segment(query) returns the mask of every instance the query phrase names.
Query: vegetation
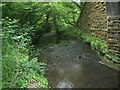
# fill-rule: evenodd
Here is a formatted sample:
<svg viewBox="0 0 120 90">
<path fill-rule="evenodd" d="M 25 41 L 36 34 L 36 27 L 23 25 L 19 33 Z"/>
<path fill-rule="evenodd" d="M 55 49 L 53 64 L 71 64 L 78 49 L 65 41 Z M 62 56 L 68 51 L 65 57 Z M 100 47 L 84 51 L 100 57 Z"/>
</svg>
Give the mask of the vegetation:
<svg viewBox="0 0 120 90">
<path fill-rule="evenodd" d="M 79 5 L 78 5 L 74 3 L 51 3 L 53 2 L 45 3 L 40 3 L 34 2 L 36 3 L 28 2 L 8 2 L 6 3 L 2 3 L 2 25 L 3 29 L 2 36 L 3 41 L 2 54 L 3 52 L 2 59 L 2 67 L 3 71 L 2 84 L 3 88 L 20 88 L 26 88 L 31 84 L 35 82 L 39 82 L 39 87 L 46 88 L 48 87 L 48 83 L 45 77 L 44 76 L 44 66 L 47 65 L 39 60 L 38 61 L 38 56 L 40 49 L 36 49 L 35 46 L 39 40 L 45 33 L 54 32 L 58 35 L 60 30 L 64 28 L 64 26 L 68 26 L 70 25 L 75 26 L 76 22 L 77 22 L 79 17 L 80 9 Z"/>
<path fill-rule="evenodd" d="M 81 11 L 84 5 L 84 3 L 78 3 L 74 2 L 68 3 L 55 2 L 57 3 L 47 2 L 42 3 L 34 2 L 11 2 L 13 3 L 8 2 L 6 3 L 2 3 L 2 29 L 3 27 L 2 36 L 3 41 L 2 50 L 2 72 L 3 75 L 2 80 L 2 84 L 3 88 L 26 88 L 31 84 L 37 82 L 39 83 L 39 87 L 44 88 L 48 88 L 48 82 L 46 78 L 44 76 L 44 68 L 46 64 L 46 63 L 42 62 L 42 60 L 39 60 L 38 57 L 40 49 L 36 49 L 35 47 L 42 36 L 47 33 L 51 33 L 57 35 L 55 36 L 60 36 L 61 32 L 64 32 L 64 34 L 68 34 L 76 37 L 83 40 L 84 41 L 89 44 L 93 48 L 100 54 L 103 56 L 108 56 L 106 57 L 112 58 L 113 62 L 120 63 L 116 58 L 118 58 L 110 55 L 107 48 L 107 44 L 103 41 L 97 38 L 87 34 L 76 28 L 78 26 L 80 18 Z M 46 42 L 50 41 L 51 40 L 46 40 Z"/>
<path fill-rule="evenodd" d="M 39 82 L 39 86 L 45 88 L 48 86 L 47 80 L 43 77 L 44 71 L 43 71 L 45 64 L 46 63 L 38 62 L 38 59 L 34 53 L 37 52 L 37 50 L 31 50 L 30 41 L 31 41 L 31 37 L 28 35 L 30 30 L 32 30 L 32 27 L 27 27 L 20 28 L 20 26 L 18 24 L 18 20 L 12 20 L 8 18 L 2 20 L 3 28 L 3 36 L 2 34 L 3 40 L 3 45 L 2 49 L 3 57 L 2 67 L 3 71 L 3 80 L 2 78 L 3 84 L 3 88 L 9 88 L 13 87 L 20 88 L 18 87 L 24 88 L 26 87 L 33 82 Z M 31 54 L 32 58 L 29 58 Z M 31 53 L 29 52 L 33 52 L 33 53 Z"/>
</svg>

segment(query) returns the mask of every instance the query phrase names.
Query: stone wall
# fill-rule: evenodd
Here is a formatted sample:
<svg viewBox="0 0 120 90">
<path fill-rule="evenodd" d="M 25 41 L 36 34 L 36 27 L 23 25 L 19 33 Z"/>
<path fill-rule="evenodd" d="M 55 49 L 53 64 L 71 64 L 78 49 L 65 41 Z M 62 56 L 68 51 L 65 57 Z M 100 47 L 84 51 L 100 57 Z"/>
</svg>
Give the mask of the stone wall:
<svg viewBox="0 0 120 90">
<path fill-rule="evenodd" d="M 92 35 L 103 40 L 108 44 L 109 52 L 110 52 L 120 57 L 120 3 L 118 4 L 117 2 L 117 4 L 101 2 L 86 2 L 84 7 L 81 13 L 80 21 L 79 26 L 83 31 Z"/>
<path fill-rule="evenodd" d="M 86 2 L 81 14 L 81 16 L 79 26 L 81 29 L 82 30 L 91 34 L 95 36 L 104 40 L 108 39 L 107 38 L 107 20 L 106 7 L 106 3 L 96 2 Z"/>
<path fill-rule="evenodd" d="M 107 42 L 108 44 L 109 51 L 114 54 L 120 57 L 120 2 L 118 3 L 119 2 L 110 3 L 112 2 L 107 2 L 106 6 L 107 4 L 107 24 L 108 38 Z"/>
</svg>

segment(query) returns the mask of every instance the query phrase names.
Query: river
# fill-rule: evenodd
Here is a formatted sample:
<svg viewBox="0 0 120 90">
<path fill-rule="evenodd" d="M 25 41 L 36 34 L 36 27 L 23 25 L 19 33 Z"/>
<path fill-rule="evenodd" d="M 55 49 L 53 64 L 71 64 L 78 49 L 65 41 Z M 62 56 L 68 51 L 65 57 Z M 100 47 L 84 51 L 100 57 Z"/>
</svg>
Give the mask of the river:
<svg viewBox="0 0 120 90">
<path fill-rule="evenodd" d="M 57 44 L 47 45 L 42 48 L 40 53 L 39 58 L 40 59 L 47 63 L 47 65 L 45 68 L 45 76 L 48 80 L 49 86 L 53 88 L 114 88 L 118 87 L 118 71 L 114 69 L 108 67 L 99 63 L 100 59 L 99 55 L 97 55 L 95 51 L 90 48 L 91 47 L 81 40 L 75 39 L 75 38 L 73 39 L 67 39 L 61 40 L 61 42 Z"/>
</svg>

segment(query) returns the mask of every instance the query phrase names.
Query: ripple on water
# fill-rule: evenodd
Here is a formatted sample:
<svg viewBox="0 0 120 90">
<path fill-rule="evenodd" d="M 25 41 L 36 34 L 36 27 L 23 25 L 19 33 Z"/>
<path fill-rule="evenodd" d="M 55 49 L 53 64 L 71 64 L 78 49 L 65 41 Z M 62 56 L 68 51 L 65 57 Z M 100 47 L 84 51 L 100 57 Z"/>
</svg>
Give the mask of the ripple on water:
<svg viewBox="0 0 120 90">
<path fill-rule="evenodd" d="M 45 58 L 48 62 L 48 66 L 46 71 L 48 72 L 45 72 L 50 74 L 46 76 L 48 80 L 50 86 L 54 88 L 54 87 L 61 88 L 73 88 L 71 87 L 80 88 L 96 88 L 94 87 L 102 88 L 103 86 L 106 88 L 114 88 L 118 86 L 118 81 L 117 83 L 118 77 L 118 72 L 115 71 L 111 69 L 100 64 L 99 63 L 100 57 L 98 57 L 96 53 L 89 47 L 84 43 L 81 41 L 72 41 L 66 46 L 57 44 L 52 46 L 48 46 L 48 50 L 50 47 L 51 51 L 50 52 L 46 50 L 43 50 L 43 52 L 41 54 L 43 60 L 45 56 L 47 58 Z M 54 70 L 55 67 L 54 67 L 53 63 L 55 63 L 56 67 L 56 69 Z"/>
<path fill-rule="evenodd" d="M 61 81 L 61 83 L 60 81 L 56 87 L 57 88 L 73 88 L 73 84 L 71 82 L 65 81 Z"/>
</svg>

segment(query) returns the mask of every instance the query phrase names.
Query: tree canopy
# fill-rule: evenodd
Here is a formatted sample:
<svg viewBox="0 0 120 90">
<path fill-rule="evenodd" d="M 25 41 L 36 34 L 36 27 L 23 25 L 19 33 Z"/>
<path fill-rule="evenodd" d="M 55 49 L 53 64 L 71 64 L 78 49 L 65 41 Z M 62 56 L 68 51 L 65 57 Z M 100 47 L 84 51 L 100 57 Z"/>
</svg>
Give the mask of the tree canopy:
<svg viewBox="0 0 120 90">
<path fill-rule="evenodd" d="M 38 62 L 38 54 L 40 50 L 35 48 L 34 47 L 35 43 L 40 40 L 38 39 L 41 37 L 46 33 L 53 31 L 57 32 L 58 36 L 60 30 L 64 29 L 69 26 L 75 26 L 75 25 L 79 18 L 80 11 L 80 7 L 77 6 L 80 5 L 72 2 L 53 2 L 26 2 L 4 2 L 6 3 L 2 3 L 2 24 L 3 32 L 2 30 L 3 48 L 2 46 L 3 54 L 2 66 L 3 70 L 3 76 L 4 76 L 2 80 L 3 84 L 2 83 L 3 88 L 20 87 L 27 87 L 28 84 L 34 81 L 35 81 L 39 82 L 39 86 L 44 88 L 48 87 L 48 83 L 46 79 L 43 75 L 44 74 L 43 70 L 46 63 Z"/>
<path fill-rule="evenodd" d="M 11 2 L 13 3 L 3 3 L 3 9 L 2 7 L 3 13 L 3 18 L 5 18 L 7 16 L 12 19 L 20 19 L 20 22 L 23 26 L 23 24 L 27 24 L 29 22 L 30 25 L 33 25 L 38 26 L 42 24 L 45 20 L 46 15 L 49 15 L 49 22 L 52 22 L 54 16 L 57 17 L 57 23 L 61 24 L 59 25 L 64 25 L 65 23 L 67 24 L 74 25 L 78 18 L 80 11 L 80 10 L 76 4 L 71 2 L 67 3 L 68 2 L 55 2 L 57 3 L 49 2 L 41 2 L 43 3 L 36 2 L 32 3 L 34 2 L 13 2 L 15 3 Z"/>
</svg>

